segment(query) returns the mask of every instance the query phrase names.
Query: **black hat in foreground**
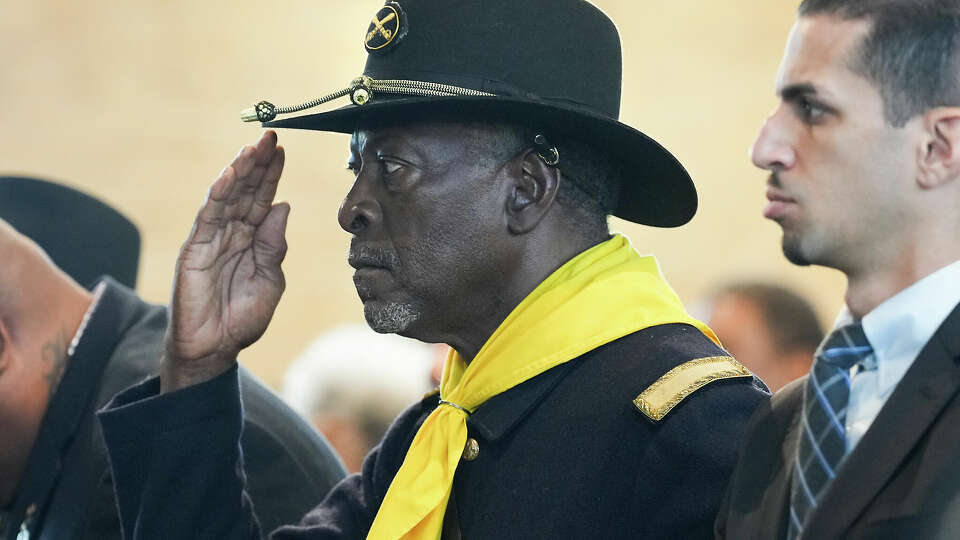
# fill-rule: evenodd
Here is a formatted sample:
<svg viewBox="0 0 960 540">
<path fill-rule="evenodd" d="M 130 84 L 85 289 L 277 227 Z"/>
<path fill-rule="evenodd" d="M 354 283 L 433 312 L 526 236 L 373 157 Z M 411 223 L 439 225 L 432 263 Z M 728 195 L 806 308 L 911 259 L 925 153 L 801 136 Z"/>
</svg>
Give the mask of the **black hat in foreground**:
<svg viewBox="0 0 960 540">
<path fill-rule="evenodd" d="M 135 289 L 140 251 L 140 237 L 137 227 L 127 218 L 105 203 L 80 191 L 60 184 L 32 178 L 0 176 L 0 217 L 24 235 L 36 242 L 48 255 L 56 265 L 81 285 L 91 288 L 100 276 L 109 275 L 128 287 Z"/>
<path fill-rule="evenodd" d="M 265 101 L 243 112 L 244 121 L 263 121 L 265 127 L 290 128 L 351 133 L 364 115 L 429 114 L 434 111 L 503 116 L 545 131 L 548 136 L 573 136 L 605 151 L 610 159 L 617 160 L 623 173 L 614 215 L 633 222 L 662 227 L 675 227 L 690 221 L 697 209 L 697 195 L 689 174 L 675 157 L 650 137 L 618 121 L 620 104 L 622 60 L 618 33 L 613 23 L 597 8 L 582 0 L 395 0 L 376 12 L 357 44 L 369 53 L 363 74 L 345 88 L 296 107 L 277 107 Z M 298 112 L 348 95 L 352 104 L 326 112 L 276 120 L 275 116 Z"/>
</svg>

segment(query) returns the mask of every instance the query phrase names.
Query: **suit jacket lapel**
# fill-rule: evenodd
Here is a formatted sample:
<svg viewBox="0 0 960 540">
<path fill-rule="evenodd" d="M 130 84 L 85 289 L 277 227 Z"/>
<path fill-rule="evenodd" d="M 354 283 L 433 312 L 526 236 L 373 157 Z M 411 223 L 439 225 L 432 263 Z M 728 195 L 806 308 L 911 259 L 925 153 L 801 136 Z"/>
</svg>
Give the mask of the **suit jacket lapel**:
<svg viewBox="0 0 960 540">
<path fill-rule="evenodd" d="M 804 378 L 791 383 L 772 396 L 769 404 L 762 404 L 755 413 L 752 426 L 746 435 L 740 453 L 740 461 L 734 474 L 726 498 L 723 519 L 718 519 L 719 537 L 735 539 L 742 538 L 781 538 L 785 536 L 789 513 L 790 484 L 795 460 L 799 413 L 802 409 Z"/>
<path fill-rule="evenodd" d="M 960 308 L 956 307 L 920 353 L 857 446 L 841 466 L 818 506 L 821 510 L 813 514 L 805 530 L 805 536 L 811 538 L 839 537 L 857 518 L 888 481 L 960 386 Z"/>
<path fill-rule="evenodd" d="M 757 531 L 762 531 L 765 538 L 778 538 L 785 537 L 789 520 L 790 494 L 792 477 L 794 469 L 798 439 L 800 432 L 800 414 L 802 410 L 803 402 L 802 398 L 806 382 L 806 376 L 788 388 L 784 388 L 773 397 L 774 402 L 779 398 L 789 400 L 789 406 L 783 411 L 788 414 L 788 422 L 781 447 L 780 466 L 771 481 L 770 486 L 764 498 L 764 506 L 768 509 L 760 514 L 763 519 Z"/>
<path fill-rule="evenodd" d="M 798 441 L 801 433 L 800 422 L 803 406 L 802 394 L 804 393 L 807 378 L 805 377 L 800 389 L 801 397 L 798 401 L 798 405 L 793 412 L 790 425 L 786 435 L 782 449 L 783 466 L 776 480 L 776 501 L 779 512 L 771 512 L 771 515 L 776 516 L 776 521 L 767 525 L 774 527 L 766 530 L 775 531 L 778 537 L 785 537 L 789 523 L 790 501 L 792 479 L 795 467 Z"/>
</svg>

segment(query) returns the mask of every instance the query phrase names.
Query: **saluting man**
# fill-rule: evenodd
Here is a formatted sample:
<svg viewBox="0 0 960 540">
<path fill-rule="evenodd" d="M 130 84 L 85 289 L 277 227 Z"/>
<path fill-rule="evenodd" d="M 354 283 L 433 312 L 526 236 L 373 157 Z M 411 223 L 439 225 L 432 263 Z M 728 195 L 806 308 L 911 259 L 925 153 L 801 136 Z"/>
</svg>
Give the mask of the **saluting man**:
<svg viewBox="0 0 960 540">
<path fill-rule="evenodd" d="M 339 225 L 353 236 L 349 260 L 367 321 L 375 330 L 451 345 L 440 389 L 405 411 L 366 460 L 361 473 L 347 478 L 298 525 L 277 530 L 275 538 L 531 538 L 707 538 L 747 418 L 767 394 L 762 384 L 722 349 L 711 329 L 689 316 L 661 275 L 654 257 L 640 257 L 625 237 L 608 231 L 608 214 L 657 227 L 676 227 L 690 220 L 698 204 L 693 184 L 679 161 L 649 137 L 617 121 L 621 80 L 620 40 L 612 22 L 591 4 L 580 0 L 486 1 L 398 0 L 379 9 L 362 35 L 369 56 L 362 76 L 340 90 L 300 107 L 280 108 L 263 101 L 244 115 L 269 126 L 352 133 L 349 166 L 356 178 L 339 211 Z M 284 231 L 290 206 L 273 202 L 285 156 L 270 130 L 253 146 L 244 148 L 213 185 L 179 257 L 161 379 L 125 391 L 102 416 L 126 535 L 138 538 L 257 538 L 256 510 L 243 497 L 242 457 L 237 449 L 241 412 L 237 399 L 237 353 L 263 335 L 283 290 Z M 351 104 L 331 111 L 280 119 L 273 118 L 348 96 Z"/>
</svg>

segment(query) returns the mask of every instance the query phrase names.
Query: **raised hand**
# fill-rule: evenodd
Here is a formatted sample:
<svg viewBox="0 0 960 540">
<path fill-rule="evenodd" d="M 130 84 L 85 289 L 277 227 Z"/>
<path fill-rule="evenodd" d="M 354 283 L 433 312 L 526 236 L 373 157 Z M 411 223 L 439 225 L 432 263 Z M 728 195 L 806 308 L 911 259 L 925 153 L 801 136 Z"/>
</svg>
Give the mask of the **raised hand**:
<svg viewBox="0 0 960 540">
<path fill-rule="evenodd" d="M 284 152 L 274 132 L 266 131 L 255 146 L 245 146 L 214 182 L 178 257 L 165 342 L 166 351 L 161 370 L 161 391 L 167 392 L 209 380 L 233 366 L 239 351 L 259 339 L 267 328 L 285 287 L 285 278 L 280 267 L 286 252 L 285 231 L 289 209 L 287 203 L 273 203 L 284 162 Z"/>
</svg>

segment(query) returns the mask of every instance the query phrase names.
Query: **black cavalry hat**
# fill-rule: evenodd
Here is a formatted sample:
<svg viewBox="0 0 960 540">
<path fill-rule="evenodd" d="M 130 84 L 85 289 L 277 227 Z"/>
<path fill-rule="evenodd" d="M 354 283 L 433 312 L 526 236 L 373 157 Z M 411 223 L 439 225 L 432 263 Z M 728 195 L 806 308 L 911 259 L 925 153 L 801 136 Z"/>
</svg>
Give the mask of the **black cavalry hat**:
<svg viewBox="0 0 960 540">
<path fill-rule="evenodd" d="M 59 267 L 81 285 L 91 288 L 100 276 L 109 275 L 130 288 L 135 288 L 140 252 L 140 236 L 136 226 L 116 210 L 105 203 L 85 193 L 61 184 L 33 178 L 0 176 L 0 218 L 37 243 Z"/>
<path fill-rule="evenodd" d="M 620 103 L 622 63 L 619 36 L 613 23 L 599 10 L 584 0 L 390 0 L 375 14 L 356 44 L 365 48 L 369 55 L 362 75 L 340 90 L 295 107 L 277 107 L 265 101 L 243 112 L 244 121 L 263 121 L 265 127 L 292 128 L 351 133 L 362 116 L 438 111 L 503 115 L 560 138 L 572 135 L 606 151 L 611 159 L 619 160 L 623 174 L 614 215 L 634 222 L 661 227 L 680 226 L 691 219 L 697 208 L 697 194 L 688 173 L 673 155 L 645 134 L 618 121 Z M 298 112 L 348 95 L 352 104 L 331 111 L 275 120 L 276 116 Z"/>
</svg>

